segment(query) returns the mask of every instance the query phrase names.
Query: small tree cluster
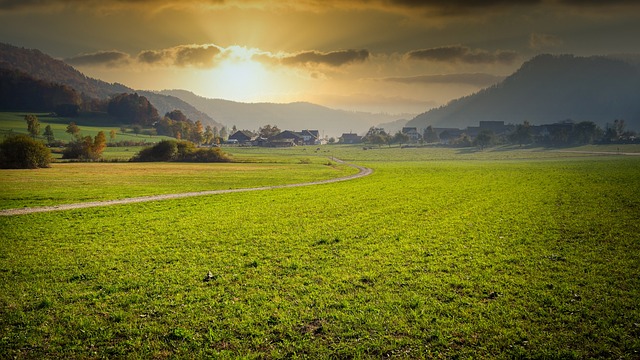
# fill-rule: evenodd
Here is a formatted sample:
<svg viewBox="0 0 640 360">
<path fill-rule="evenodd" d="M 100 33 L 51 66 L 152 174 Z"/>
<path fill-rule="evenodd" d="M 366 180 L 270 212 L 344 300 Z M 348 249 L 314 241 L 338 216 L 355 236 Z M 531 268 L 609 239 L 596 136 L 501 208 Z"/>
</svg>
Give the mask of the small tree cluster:
<svg viewBox="0 0 640 360">
<path fill-rule="evenodd" d="M 103 131 L 100 131 L 93 139 L 89 136 L 82 137 L 78 137 L 73 141 L 69 143 L 63 151 L 63 159 L 97 160 L 101 158 L 103 152 L 106 146 L 106 137 Z"/>
<path fill-rule="evenodd" d="M 14 136 L 9 137 L 0 144 L 0 167 L 14 169 L 32 169 L 49 167 L 51 160 L 51 154 L 49 149 L 42 143 L 33 139 L 26 135 L 19 134 Z"/>
<path fill-rule="evenodd" d="M 157 162 L 164 161 L 187 162 L 227 162 L 230 160 L 228 156 L 218 148 L 197 148 L 194 143 L 187 141 L 164 140 L 151 147 L 146 148 L 142 150 L 131 159 L 131 161 L 138 162 Z"/>
</svg>

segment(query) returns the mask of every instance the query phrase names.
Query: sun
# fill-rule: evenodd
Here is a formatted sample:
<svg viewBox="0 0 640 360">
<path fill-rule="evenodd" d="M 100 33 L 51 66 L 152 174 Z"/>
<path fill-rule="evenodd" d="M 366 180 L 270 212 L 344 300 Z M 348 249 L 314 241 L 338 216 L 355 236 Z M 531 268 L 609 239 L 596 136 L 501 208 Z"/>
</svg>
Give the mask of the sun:
<svg viewBox="0 0 640 360">
<path fill-rule="evenodd" d="M 265 93 L 270 92 L 273 86 L 274 76 L 259 62 L 252 60 L 250 52 L 244 48 L 239 47 L 236 49 L 232 49 L 229 55 L 225 59 L 220 62 L 216 68 L 211 70 L 208 77 L 209 85 L 214 88 L 216 93 L 221 94 L 222 98 L 239 101 L 255 101 L 256 99 L 263 98 Z"/>
</svg>

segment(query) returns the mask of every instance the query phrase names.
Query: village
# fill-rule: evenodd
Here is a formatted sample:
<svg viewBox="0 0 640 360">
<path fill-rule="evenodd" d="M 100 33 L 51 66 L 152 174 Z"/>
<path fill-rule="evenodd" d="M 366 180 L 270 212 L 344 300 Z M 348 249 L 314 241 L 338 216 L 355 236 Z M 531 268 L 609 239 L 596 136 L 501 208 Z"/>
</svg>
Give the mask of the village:
<svg viewBox="0 0 640 360">
<path fill-rule="evenodd" d="M 274 132 L 271 136 L 263 136 L 247 130 L 237 130 L 226 141 L 226 145 L 272 147 L 285 147 L 311 145 L 340 144 L 357 144 L 364 143 L 381 145 L 394 143 L 406 146 L 421 144 L 431 144 L 468 146 L 474 144 L 486 145 L 509 142 L 522 144 L 531 143 L 552 144 L 559 145 L 575 143 L 591 143 L 638 142 L 635 132 L 625 130 L 624 121 L 615 120 L 603 130 L 592 122 L 575 122 L 568 119 L 563 121 L 550 124 L 536 125 L 531 125 L 527 122 L 520 124 L 507 124 L 503 121 L 480 121 L 478 126 L 470 126 L 465 129 L 428 127 L 420 130 L 416 127 L 404 127 L 395 134 L 390 134 L 380 127 L 371 127 L 365 135 L 361 135 L 351 132 L 342 134 L 338 139 L 322 137 L 318 130 L 307 130 L 297 131 L 287 130 Z"/>
</svg>

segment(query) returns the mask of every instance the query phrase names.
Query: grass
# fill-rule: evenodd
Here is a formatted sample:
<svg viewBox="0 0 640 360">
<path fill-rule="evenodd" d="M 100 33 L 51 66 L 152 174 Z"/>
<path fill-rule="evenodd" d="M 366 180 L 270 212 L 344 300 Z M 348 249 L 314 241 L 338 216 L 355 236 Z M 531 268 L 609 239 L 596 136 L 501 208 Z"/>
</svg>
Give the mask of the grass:
<svg viewBox="0 0 640 360">
<path fill-rule="evenodd" d="M 350 157 L 376 169 L 372 176 L 348 182 L 256 193 L 245 193 L 0 218 L 0 354 L 20 358 L 111 358 L 115 357 L 174 358 L 529 358 L 534 359 L 637 358 L 640 351 L 640 266 L 638 258 L 640 159 L 634 157 L 561 154 L 536 151 L 481 153 L 458 153 L 444 148 L 431 151 L 369 150 L 353 147 L 336 147 L 336 156 Z M 234 157 L 280 160 L 283 164 L 233 164 L 228 166 L 285 166 L 271 170 L 279 180 L 313 169 L 321 154 L 307 154 L 312 163 L 295 165 L 303 149 L 265 151 L 236 149 Z M 242 180 L 242 173 L 235 170 L 224 175 Z M 121 164 L 92 164 L 114 169 Z M 262 170 L 248 176 L 263 177 Z"/>
<path fill-rule="evenodd" d="M 40 123 L 40 138 L 45 142 L 43 134 L 45 127 L 49 124 L 53 131 L 55 139 L 67 142 L 74 138 L 65 131 L 70 122 L 75 122 L 80 128 L 80 135 L 94 137 L 100 131 L 104 131 L 109 142 L 109 134 L 111 130 L 115 130 L 117 134 L 114 141 L 130 141 L 154 143 L 169 137 L 161 136 L 137 135 L 131 132 L 121 133 L 120 126 L 116 120 L 106 114 L 96 113 L 83 113 L 78 118 L 56 117 L 50 116 L 49 113 L 13 112 L 0 112 L 0 137 L 18 133 L 23 134 L 28 134 L 27 125 L 24 119 L 24 115 L 31 114 L 36 115 Z"/>
<path fill-rule="evenodd" d="M 159 163 L 55 163 L 48 169 L 26 170 L 0 170 L 0 209 L 56 205 L 70 203 L 118 199 L 141 196 L 199 191 L 244 188 L 307 182 L 334 178 L 352 174 L 357 171 L 345 166 L 329 165 L 323 164 L 227 164 Z"/>
</svg>

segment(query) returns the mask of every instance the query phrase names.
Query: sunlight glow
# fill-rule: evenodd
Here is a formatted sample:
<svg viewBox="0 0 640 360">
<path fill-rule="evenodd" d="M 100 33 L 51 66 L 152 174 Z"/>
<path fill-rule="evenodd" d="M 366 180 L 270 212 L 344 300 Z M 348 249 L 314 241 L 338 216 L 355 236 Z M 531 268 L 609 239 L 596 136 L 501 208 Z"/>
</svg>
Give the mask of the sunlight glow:
<svg viewBox="0 0 640 360">
<path fill-rule="evenodd" d="M 243 47 L 234 46 L 227 49 L 227 54 L 224 55 L 224 60 L 214 69 L 209 72 L 209 76 L 206 77 L 206 81 L 210 82 L 209 86 L 214 89 L 218 93 L 223 93 L 225 98 L 240 101 L 254 101 L 270 91 L 272 84 L 275 80 L 272 74 L 260 63 L 251 59 L 252 51 Z"/>
</svg>

